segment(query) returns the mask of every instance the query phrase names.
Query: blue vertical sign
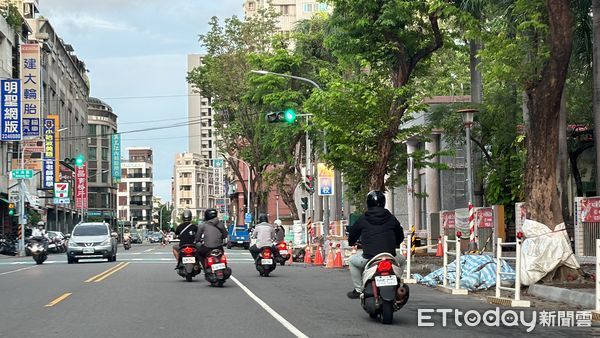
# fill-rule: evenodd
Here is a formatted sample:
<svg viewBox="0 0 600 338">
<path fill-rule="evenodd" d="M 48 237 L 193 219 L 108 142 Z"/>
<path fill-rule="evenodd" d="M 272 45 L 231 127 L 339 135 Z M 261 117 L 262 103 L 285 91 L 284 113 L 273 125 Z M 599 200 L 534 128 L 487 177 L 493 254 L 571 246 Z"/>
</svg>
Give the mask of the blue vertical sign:
<svg viewBox="0 0 600 338">
<path fill-rule="evenodd" d="M 55 169 L 56 151 L 56 141 L 55 137 L 56 133 L 56 120 L 53 118 L 44 118 L 43 130 L 44 138 L 43 166 L 42 170 L 43 176 L 43 189 L 54 189 L 55 176 L 56 168 Z"/>
<path fill-rule="evenodd" d="M 120 140 L 121 142 L 120 134 L 113 134 L 111 138 L 112 158 L 112 174 L 113 180 L 117 183 L 121 181 L 121 151 Z"/>
<path fill-rule="evenodd" d="M 22 139 L 21 102 L 21 89 L 20 80 L 16 79 L 0 80 L 0 105 L 2 110 L 1 121 L 1 126 L 0 141 L 18 141 Z"/>
</svg>

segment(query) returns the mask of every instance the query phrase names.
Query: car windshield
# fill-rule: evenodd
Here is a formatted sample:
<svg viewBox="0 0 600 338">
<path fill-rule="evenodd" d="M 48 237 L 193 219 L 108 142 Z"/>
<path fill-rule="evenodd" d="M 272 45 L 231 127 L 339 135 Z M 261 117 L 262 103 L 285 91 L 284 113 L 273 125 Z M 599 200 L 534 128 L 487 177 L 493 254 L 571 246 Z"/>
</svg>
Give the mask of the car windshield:
<svg viewBox="0 0 600 338">
<path fill-rule="evenodd" d="M 79 226 L 75 228 L 73 232 L 73 236 L 97 236 L 108 235 L 108 230 L 106 226 L 104 225 L 87 225 L 83 226 Z"/>
</svg>

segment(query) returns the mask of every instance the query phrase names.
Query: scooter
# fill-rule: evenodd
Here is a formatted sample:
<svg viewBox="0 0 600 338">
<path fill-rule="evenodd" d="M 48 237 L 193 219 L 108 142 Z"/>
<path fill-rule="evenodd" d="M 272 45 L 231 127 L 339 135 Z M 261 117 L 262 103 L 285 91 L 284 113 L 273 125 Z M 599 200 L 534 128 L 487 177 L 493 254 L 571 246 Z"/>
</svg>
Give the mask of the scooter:
<svg viewBox="0 0 600 338">
<path fill-rule="evenodd" d="M 275 248 L 276 250 L 275 254 L 275 258 L 276 262 L 280 264 L 282 266 L 284 266 L 287 261 L 289 260 L 290 255 L 287 248 L 287 244 L 283 241 L 278 244 L 277 244 Z"/>
<path fill-rule="evenodd" d="M 129 250 L 131 247 L 131 241 L 130 239 L 126 239 L 123 241 L 123 245 L 125 250 Z"/>
<path fill-rule="evenodd" d="M 197 250 L 194 244 L 188 244 L 186 245 L 182 245 L 179 251 L 179 255 L 180 259 L 178 263 L 177 271 L 179 275 L 185 278 L 187 282 L 191 282 L 193 277 L 197 276 L 201 271 L 201 267 L 199 261 L 197 257 Z"/>
<path fill-rule="evenodd" d="M 38 265 L 43 264 L 43 263 L 47 258 L 48 254 L 43 242 L 43 239 L 35 238 L 31 238 L 28 245 L 29 249 L 34 260 Z"/>
<path fill-rule="evenodd" d="M 383 324 L 391 324 L 393 320 L 393 313 L 399 310 L 408 302 L 409 294 L 409 289 L 407 285 L 402 282 L 402 269 L 395 257 L 388 253 L 381 253 L 369 261 L 366 266 L 362 276 L 363 284 L 363 291 L 360 297 L 362 307 L 369 315 L 372 319 L 379 318 Z"/>
<path fill-rule="evenodd" d="M 227 259 L 222 249 L 213 249 L 209 255 L 209 256 L 205 258 L 204 263 L 205 279 L 214 287 L 222 287 L 226 280 L 231 276 L 232 270 L 227 265 Z"/>
<path fill-rule="evenodd" d="M 256 268 L 260 276 L 264 277 L 268 277 L 270 273 L 277 267 L 277 263 L 274 259 L 274 254 L 272 251 L 271 247 L 262 247 L 259 252 L 258 256 L 255 262 Z"/>
</svg>

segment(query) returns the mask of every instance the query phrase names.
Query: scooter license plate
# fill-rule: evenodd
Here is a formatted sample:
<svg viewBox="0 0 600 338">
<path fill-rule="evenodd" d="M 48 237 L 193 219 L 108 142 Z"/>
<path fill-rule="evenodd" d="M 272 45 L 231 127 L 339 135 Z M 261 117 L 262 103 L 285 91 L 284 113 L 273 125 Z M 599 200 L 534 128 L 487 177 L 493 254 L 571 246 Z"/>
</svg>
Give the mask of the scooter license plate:
<svg viewBox="0 0 600 338">
<path fill-rule="evenodd" d="M 237 241 L 238 244 L 243 244 L 243 241 Z"/>
<path fill-rule="evenodd" d="M 219 263 L 217 264 L 213 264 L 212 267 L 212 271 L 214 271 L 221 270 L 226 268 L 226 265 L 223 263 Z"/>
<path fill-rule="evenodd" d="M 398 285 L 397 277 L 394 275 L 390 276 L 375 276 L 375 282 L 377 287 L 388 286 L 394 286 Z"/>
<path fill-rule="evenodd" d="M 87 247 L 83 248 L 83 253 L 86 254 L 94 253 L 95 251 L 96 250 L 92 247 Z"/>
<path fill-rule="evenodd" d="M 261 264 L 266 265 L 271 265 L 273 264 L 273 260 L 271 259 L 262 259 L 261 262 Z"/>
<path fill-rule="evenodd" d="M 192 264 L 196 262 L 196 261 L 195 257 L 182 257 L 182 263 L 185 264 L 190 264 L 190 263 Z"/>
</svg>

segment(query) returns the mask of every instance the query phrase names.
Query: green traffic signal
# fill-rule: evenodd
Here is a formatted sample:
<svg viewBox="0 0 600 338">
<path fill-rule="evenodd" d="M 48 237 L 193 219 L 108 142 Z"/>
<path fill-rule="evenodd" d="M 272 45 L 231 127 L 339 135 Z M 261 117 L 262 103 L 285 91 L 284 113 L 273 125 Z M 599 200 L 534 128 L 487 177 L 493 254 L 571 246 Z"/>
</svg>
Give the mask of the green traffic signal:
<svg viewBox="0 0 600 338">
<path fill-rule="evenodd" d="M 80 154 L 75 158 L 75 165 L 78 167 L 82 167 L 84 164 L 85 163 L 85 159 L 84 155 Z"/>
<path fill-rule="evenodd" d="M 284 112 L 284 120 L 288 123 L 293 123 L 296 119 L 297 114 L 296 114 L 295 110 L 291 108 L 287 108 Z"/>
<path fill-rule="evenodd" d="M 8 208 L 8 212 L 9 216 L 13 216 L 15 214 L 15 210 L 14 203 L 9 203 Z"/>
</svg>

